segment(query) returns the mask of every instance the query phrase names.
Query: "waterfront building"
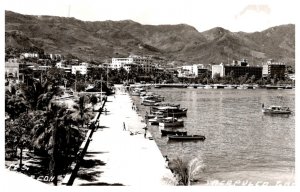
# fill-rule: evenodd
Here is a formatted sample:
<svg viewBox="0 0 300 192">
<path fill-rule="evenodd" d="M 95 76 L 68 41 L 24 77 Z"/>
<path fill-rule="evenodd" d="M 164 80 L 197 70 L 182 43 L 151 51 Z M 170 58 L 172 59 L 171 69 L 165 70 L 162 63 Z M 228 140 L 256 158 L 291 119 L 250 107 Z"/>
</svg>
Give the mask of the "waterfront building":
<svg viewBox="0 0 300 192">
<path fill-rule="evenodd" d="M 155 70 L 155 64 L 154 66 L 153 61 L 150 57 L 146 56 L 141 57 L 143 56 L 130 55 L 128 58 L 112 58 L 112 62 L 110 68 L 113 69 L 118 69 L 123 68 L 127 71 L 129 72 L 131 70 L 136 67 L 141 69 L 143 73 L 153 72 L 151 71 Z"/>
<path fill-rule="evenodd" d="M 207 72 L 209 70 L 205 68 L 203 64 L 194 64 L 192 65 L 185 65 L 181 67 L 177 70 L 178 74 L 178 77 L 182 77 L 193 78 L 197 77 L 201 74 L 203 74 Z"/>
<path fill-rule="evenodd" d="M 119 70 L 121 68 L 125 68 L 126 63 L 127 64 L 132 64 L 133 62 L 133 58 L 112 58 L 111 69 L 117 69 Z M 127 65 L 126 68 L 128 71 L 129 69 L 129 65 Z"/>
<path fill-rule="evenodd" d="M 135 55 L 131 55 L 128 57 L 133 58 L 133 63 L 137 64 L 137 67 L 141 69 L 141 71 L 145 73 L 149 73 L 155 71 L 155 67 L 156 68 L 152 58 L 149 56 L 141 56 Z"/>
<path fill-rule="evenodd" d="M 275 75 L 279 78 L 284 78 L 286 74 L 286 65 L 283 63 L 275 62 L 271 59 L 266 62 L 268 63 L 263 64 L 263 77 L 270 76 L 270 77 L 274 77 Z"/>
<path fill-rule="evenodd" d="M 223 77 L 231 74 L 236 78 L 243 76 L 247 74 L 250 77 L 254 75 L 256 79 L 261 78 L 262 76 L 262 67 L 256 66 L 249 66 L 247 61 L 248 60 L 244 59 L 240 61 L 232 61 L 234 62 L 230 65 L 225 65 L 222 63 L 219 65 L 212 65 L 212 79 L 215 74 L 220 74 L 220 77 Z"/>
<path fill-rule="evenodd" d="M 223 63 L 222 63 L 218 65 L 214 65 L 210 66 L 212 67 L 212 79 L 215 74 L 219 74 L 221 76 L 219 77 L 224 77 L 225 75 L 224 76 L 225 71 L 224 68 L 225 68 Z"/>
</svg>

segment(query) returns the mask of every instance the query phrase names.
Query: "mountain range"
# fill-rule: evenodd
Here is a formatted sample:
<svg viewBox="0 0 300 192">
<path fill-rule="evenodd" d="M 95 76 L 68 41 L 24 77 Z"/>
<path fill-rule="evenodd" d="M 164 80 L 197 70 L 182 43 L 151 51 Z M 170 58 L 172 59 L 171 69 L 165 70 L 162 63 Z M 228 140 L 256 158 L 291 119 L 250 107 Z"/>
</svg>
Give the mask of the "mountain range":
<svg viewBox="0 0 300 192">
<path fill-rule="evenodd" d="M 283 62 L 293 66 L 295 63 L 295 25 L 291 24 L 275 26 L 260 32 L 247 33 L 245 32 L 232 32 L 223 28 L 218 27 L 202 32 L 197 31 L 194 27 L 185 24 L 171 25 L 144 25 L 130 20 L 116 21 L 101 21 L 89 22 L 67 17 L 25 15 L 9 11 L 5 11 L 5 47 L 22 49 L 32 47 L 42 49 L 47 53 L 59 53 L 64 55 L 75 56 L 83 60 L 92 60 L 100 62 L 107 62 L 113 57 L 128 57 L 129 54 L 144 55 L 151 55 L 165 63 L 172 63 L 177 65 L 189 63 L 201 63 L 205 64 L 214 63 L 218 64 L 222 62 L 226 63 L 243 58 L 247 58 L 251 65 L 256 65 L 266 61 L 271 58 L 276 61 Z"/>
</svg>

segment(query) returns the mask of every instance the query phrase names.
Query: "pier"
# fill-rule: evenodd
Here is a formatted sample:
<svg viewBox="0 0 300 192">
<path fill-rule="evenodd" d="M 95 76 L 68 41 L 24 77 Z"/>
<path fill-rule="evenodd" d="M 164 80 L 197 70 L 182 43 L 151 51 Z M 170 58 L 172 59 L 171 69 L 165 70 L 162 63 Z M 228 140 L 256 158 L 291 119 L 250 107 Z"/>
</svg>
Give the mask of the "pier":
<svg viewBox="0 0 300 192">
<path fill-rule="evenodd" d="M 108 96 L 107 101 L 104 107 L 108 111 L 102 113 L 100 117 L 100 127 L 95 131 L 93 135 L 86 153 L 84 157 L 73 185 L 80 186 L 85 186 L 90 185 L 97 186 L 101 185 L 142 186 L 154 186 L 171 185 L 167 181 L 173 178 L 173 174 L 166 166 L 165 160 L 158 147 L 152 137 L 151 133 L 148 131 L 145 138 L 144 134 L 146 130 L 142 129 L 146 126 L 142 119 L 132 107 L 132 102 L 130 97 L 125 91 L 124 86 L 116 86 L 116 96 Z M 125 131 L 123 122 L 125 124 Z"/>
</svg>

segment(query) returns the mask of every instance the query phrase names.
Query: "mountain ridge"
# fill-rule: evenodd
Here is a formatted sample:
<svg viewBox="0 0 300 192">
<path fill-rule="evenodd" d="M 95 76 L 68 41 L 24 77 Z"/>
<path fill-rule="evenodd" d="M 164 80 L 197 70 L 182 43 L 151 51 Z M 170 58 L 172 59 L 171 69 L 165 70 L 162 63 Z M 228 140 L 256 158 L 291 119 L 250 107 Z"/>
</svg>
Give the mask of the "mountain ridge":
<svg viewBox="0 0 300 192">
<path fill-rule="evenodd" d="M 176 61 L 180 64 L 189 63 L 226 63 L 230 60 L 237 60 L 243 58 L 247 58 L 255 65 L 264 62 L 269 58 L 292 65 L 295 65 L 295 24 L 290 24 L 275 26 L 259 32 L 248 33 L 244 32 L 232 32 L 221 27 L 217 27 L 201 32 L 192 26 L 186 24 L 170 25 L 143 25 L 137 22 L 131 20 L 115 21 L 82 21 L 75 18 L 71 18 L 54 16 L 40 16 L 24 15 L 10 11 L 5 11 L 5 48 L 13 47 L 24 48 L 27 46 L 43 49 L 48 53 L 60 53 L 66 55 L 70 54 L 82 59 L 87 60 L 92 59 L 101 62 L 107 61 L 112 57 L 126 57 L 130 54 L 147 55 L 153 55 L 161 58 L 168 62 Z"/>
</svg>

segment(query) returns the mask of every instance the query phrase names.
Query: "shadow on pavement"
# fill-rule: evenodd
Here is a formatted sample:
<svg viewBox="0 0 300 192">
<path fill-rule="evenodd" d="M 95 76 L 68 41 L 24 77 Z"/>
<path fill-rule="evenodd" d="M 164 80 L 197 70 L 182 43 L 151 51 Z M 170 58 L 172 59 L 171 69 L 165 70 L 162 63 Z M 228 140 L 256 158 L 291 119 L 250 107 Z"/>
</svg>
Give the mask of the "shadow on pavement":
<svg viewBox="0 0 300 192">
<path fill-rule="evenodd" d="M 98 182 L 94 183 L 89 183 L 79 185 L 81 186 L 124 186 L 124 185 L 119 183 L 115 183 L 111 184 L 102 182 Z"/>
<path fill-rule="evenodd" d="M 96 181 L 97 180 L 96 178 L 100 176 L 101 173 L 104 173 L 100 171 L 95 171 L 87 172 L 84 170 L 79 170 L 77 174 L 77 177 L 83 180 L 86 180 L 90 182 L 92 181 Z"/>
<path fill-rule="evenodd" d="M 81 167 L 77 174 L 77 177 L 83 180 L 86 180 L 90 182 L 92 181 L 96 181 L 97 179 L 95 178 L 99 178 L 102 172 L 103 171 L 88 171 L 91 170 L 97 166 L 103 166 L 107 164 L 103 162 L 103 161 L 95 159 L 88 159 L 90 160 L 83 159 L 80 165 Z"/>
<path fill-rule="evenodd" d="M 82 168 L 91 168 L 97 166 L 103 166 L 107 164 L 105 163 L 104 162 L 100 160 L 95 160 L 97 159 L 93 160 L 91 159 L 87 160 L 83 159 L 80 165 L 81 165 Z"/>
<path fill-rule="evenodd" d="M 102 154 L 107 153 L 109 152 L 100 152 L 94 151 L 92 152 L 86 152 L 85 157 L 92 157 L 97 154 Z"/>
</svg>

